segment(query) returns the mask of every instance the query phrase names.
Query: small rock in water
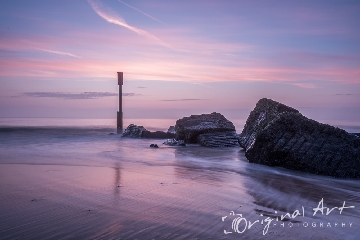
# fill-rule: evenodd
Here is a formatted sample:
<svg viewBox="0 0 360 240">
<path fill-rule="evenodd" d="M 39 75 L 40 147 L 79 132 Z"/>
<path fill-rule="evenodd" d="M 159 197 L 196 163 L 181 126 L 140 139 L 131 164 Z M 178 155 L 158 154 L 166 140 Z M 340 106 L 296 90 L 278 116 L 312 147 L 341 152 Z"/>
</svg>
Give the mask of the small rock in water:
<svg viewBox="0 0 360 240">
<path fill-rule="evenodd" d="M 109 133 L 109 135 L 115 135 L 115 133 Z"/>
<path fill-rule="evenodd" d="M 159 148 L 157 144 L 150 144 L 150 147 L 153 148 Z"/>
<path fill-rule="evenodd" d="M 185 142 L 182 140 L 171 139 L 167 139 L 163 144 L 170 146 L 186 146 Z"/>
<path fill-rule="evenodd" d="M 171 138 L 175 137 L 175 134 L 167 132 L 159 131 L 157 131 L 153 132 L 149 131 L 142 126 L 138 126 L 133 124 L 130 124 L 124 131 L 122 134 L 122 137 L 141 138 L 147 138 L 164 139 Z"/>
<path fill-rule="evenodd" d="M 122 134 L 122 137 L 139 138 L 141 138 L 144 131 L 148 131 L 142 126 L 138 126 L 133 124 L 130 124 L 124 131 Z"/>
</svg>

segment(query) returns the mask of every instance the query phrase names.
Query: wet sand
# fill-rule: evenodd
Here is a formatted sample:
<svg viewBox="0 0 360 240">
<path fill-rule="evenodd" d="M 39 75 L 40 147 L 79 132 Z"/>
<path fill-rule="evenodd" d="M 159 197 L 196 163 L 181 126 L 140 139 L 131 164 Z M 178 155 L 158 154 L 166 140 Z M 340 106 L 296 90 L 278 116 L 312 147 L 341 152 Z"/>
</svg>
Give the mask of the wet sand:
<svg viewBox="0 0 360 240">
<path fill-rule="evenodd" d="M 23 140 L 21 148 L 10 148 L 0 154 L 0 239 L 239 239 L 358 239 L 360 231 L 360 185 L 358 180 L 342 180 L 253 164 L 249 164 L 240 148 L 222 149 L 208 149 L 198 146 L 179 148 L 165 147 L 157 140 L 127 140 L 109 136 L 103 136 L 99 139 L 87 138 L 80 140 L 76 137 L 70 139 L 49 141 L 38 140 L 27 144 Z M 327 207 L 341 207 L 346 200 L 345 206 L 354 206 L 355 208 L 345 208 L 340 215 L 339 209 L 334 209 L 328 216 L 319 212 L 313 217 L 313 208 L 317 207 L 321 198 Z M 151 143 L 158 143 L 160 149 L 151 149 L 147 146 Z M 290 216 L 297 210 L 302 214 L 294 218 Z M 267 223 L 265 219 L 271 220 L 268 230 L 264 230 Z M 287 213 L 291 213 L 281 221 L 275 221 Z M 256 223 L 248 230 L 250 222 Z"/>
</svg>

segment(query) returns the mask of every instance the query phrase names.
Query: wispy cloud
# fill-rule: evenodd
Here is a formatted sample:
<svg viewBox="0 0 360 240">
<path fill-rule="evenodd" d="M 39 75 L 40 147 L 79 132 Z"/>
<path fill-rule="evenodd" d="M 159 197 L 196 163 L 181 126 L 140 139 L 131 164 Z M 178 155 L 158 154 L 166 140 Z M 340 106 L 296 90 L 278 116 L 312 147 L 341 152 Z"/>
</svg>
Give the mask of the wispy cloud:
<svg viewBox="0 0 360 240">
<path fill-rule="evenodd" d="M 95 99 L 99 98 L 108 97 L 118 96 L 118 93 L 102 92 L 88 92 L 76 93 L 56 92 L 24 92 L 26 93 L 22 93 L 22 96 L 32 97 L 43 98 L 48 98 L 69 99 Z M 141 94 L 129 93 L 123 93 L 122 96 L 137 96 Z"/>
<path fill-rule="evenodd" d="M 159 100 L 162 101 L 196 101 L 205 100 L 209 100 L 207 99 L 168 99 L 166 100 Z"/>
<path fill-rule="evenodd" d="M 314 84 L 310 83 L 297 83 L 293 84 L 293 85 L 303 88 L 307 88 L 312 89 L 317 88 Z"/>
<path fill-rule="evenodd" d="M 146 31 L 143 30 L 130 25 L 125 22 L 125 20 L 109 8 L 106 8 L 108 7 L 102 5 L 100 1 L 92 0 L 88 0 L 89 3 L 93 9 L 97 14 L 108 22 L 111 23 L 124 27 L 138 34 L 146 37 L 156 42 L 161 45 L 166 47 L 171 48 L 170 46 L 155 36 Z"/>
<path fill-rule="evenodd" d="M 50 53 L 53 53 L 59 55 L 68 56 L 76 58 L 83 58 L 79 56 L 71 53 L 59 51 L 52 50 L 46 49 L 38 49 L 38 50 Z"/>
<path fill-rule="evenodd" d="M 154 17 L 144 12 L 139 9 L 124 2 L 120 0 L 117 0 L 121 3 L 127 6 L 128 7 L 133 9 L 137 11 L 145 16 L 146 16 L 162 24 L 166 25 L 165 23 Z"/>
</svg>

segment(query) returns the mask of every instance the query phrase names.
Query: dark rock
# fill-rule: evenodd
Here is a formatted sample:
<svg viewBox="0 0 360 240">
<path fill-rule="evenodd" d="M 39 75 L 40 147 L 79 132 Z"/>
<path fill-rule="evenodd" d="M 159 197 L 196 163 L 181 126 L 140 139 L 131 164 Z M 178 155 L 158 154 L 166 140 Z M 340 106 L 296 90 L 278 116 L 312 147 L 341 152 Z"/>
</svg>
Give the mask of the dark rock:
<svg viewBox="0 0 360 240">
<path fill-rule="evenodd" d="M 115 133 L 109 133 L 109 135 L 115 135 Z"/>
<path fill-rule="evenodd" d="M 138 126 L 133 124 L 130 124 L 124 131 L 122 135 L 122 137 L 141 138 L 156 138 L 160 139 L 173 138 L 175 137 L 175 134 L 165 132 L 161 131 L 151 132 L 147 130 L 142 126 Z"/>
<path fill-rule="evenodd" d="M 143 126 L 139 126 L 132 124 L 130 124 L 124 131 L 122 134 L 122 137 L 140 138 L 142 137 L 142 133 L 145 131 L 147 131 Z"/>
<path fill-rule="evenodd" d="M 309 119 L 302 115 L 296 110 L 288 107 L 284 105 L 268 99 L 261 99 L 251 113 L 239 139 L 240 144 L 246 149 L 245 155 L 250 162 L 273 166 L 281 166 L 290 169 L 312 173 L 337 177 L 348 178 L 360 178 L 360 138 L 341 129 Z"/>
<path fill-rule="evenodd" d="M 159 148 L 157 144 L 150 144 L 150 147 L 153 148 Z"/>
<path fill-rule="evenodd" d="M 165 132 L 161 131 L 151 132 L 146 130 L 142 132 L 141 137 L 144 138 L 155 138 L 159 139 L 174 138 L 175 136 L 175 134 Z"/>
<path fill-rule="evenodd" d="M 169 139 L 167 139 L 163 144 L 171 146 L 186 146 L 186 145 L 183 140 Z"/>
<path fill-rule="evenodd" d="M 198 143 L 203 146 L 208 147 L 237 147 L 239 146 L 238 139 L 239 138 L 238 133 L 237 135 L 235 131 L 233 132 L 220 132 L 210 133 L 200 134 L 198 137 Z"/>
<path fill-rule="evenodd" d="M 359 137 L 360 137 L 360 133 L 352 133 L 355 135 Z"/>
<path fill-rule="evenodd" d="M 281 113 L 288 112 L 299 113 L 299 111 L 295 109 L 270 99 L 263 98 L 258 101 L 254 110 L 250 114 L 247 120 L 243 130 L 239 138 L 239 142 L 240 146 L 246 149 L 252 145 L 256 138 L 258 134 L 262 132 L 265 127 L 272 121 L 276 118 L 278 118 Z"/>
<path fill-rule="evenodd" d="M 167 133 L 170 133 L 175 134 L 176 133 L 175 128 L 174 126 L 170 126 L 168 130 L 167 129 Z"/>
<path fill-rule="evenodd" d="M 185 117 L 176 121 L 175 129 L 176 133 L 176 140 L 184 140 L 185 143 L 197 143 L 199 134 L 218 132 L 235 132 L 235 127 L 231 121 L 227 120 L 222 114 L 213 112 L 215 113 L 208 114 L 196 115 L 192 115 L 189 117 Z"/>
</svg>

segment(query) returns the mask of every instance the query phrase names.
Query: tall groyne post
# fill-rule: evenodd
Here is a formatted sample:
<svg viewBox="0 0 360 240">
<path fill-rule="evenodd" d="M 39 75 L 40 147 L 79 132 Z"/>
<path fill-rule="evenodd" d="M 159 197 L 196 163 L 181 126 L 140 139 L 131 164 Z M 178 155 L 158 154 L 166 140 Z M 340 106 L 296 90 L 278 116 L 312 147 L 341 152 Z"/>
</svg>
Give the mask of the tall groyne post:
<svg viewBox="0 0 360 240">
<path fill-rule="evenodd" d="M 123 119 L 122 102 L 122 94 L 123 76 L 123 72 L 117 72 L 118 77 L 119 93 L 119 111 L 117 113 L 117 128 L 118 132 L 122 132 L 123 128 Z"/>
</svg>

